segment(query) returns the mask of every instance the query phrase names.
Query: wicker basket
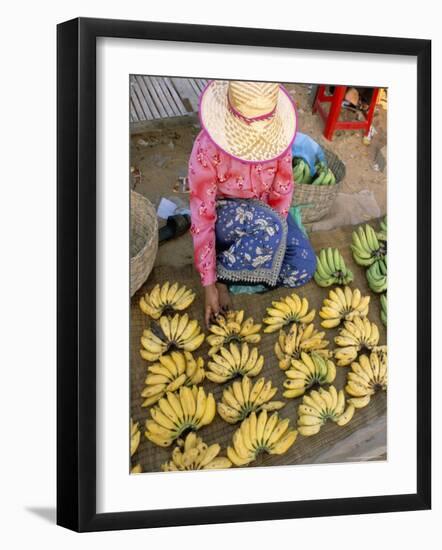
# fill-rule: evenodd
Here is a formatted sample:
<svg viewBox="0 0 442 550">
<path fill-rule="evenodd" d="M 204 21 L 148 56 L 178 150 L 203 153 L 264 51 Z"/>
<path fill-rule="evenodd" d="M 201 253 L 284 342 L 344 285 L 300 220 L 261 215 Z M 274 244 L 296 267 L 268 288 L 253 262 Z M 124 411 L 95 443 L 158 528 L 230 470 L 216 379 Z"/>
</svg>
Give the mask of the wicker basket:
<svg viewBox="0 0 442 550">
<path fill-rule="evenodd" d="M 130 286 L 131 296 L 133 296 L 146 280 L 152 270 L 158 249 L 158 222 L 155 208 L 149 200 L 135 191 L 131 191 L 131 236 L 130 247 L 131 253 L 130 276 Z"/>
<path fill-rule="evenodd" d="M 332 171 L 336 178 L 336 184 L 323 186 L 307 184 L 295 184 L 295 190 L 292 203 L 295 206 L 301 206 L 302 219 L 303 223 L 310 223 L 318 220 L 324 217 L 329 211 L 333 204 L 337 194 L 340 190 L 346 173 L 345 165 L 335 154 L 328 150 L 324 150 L 328 166 Z"/>
</svg>

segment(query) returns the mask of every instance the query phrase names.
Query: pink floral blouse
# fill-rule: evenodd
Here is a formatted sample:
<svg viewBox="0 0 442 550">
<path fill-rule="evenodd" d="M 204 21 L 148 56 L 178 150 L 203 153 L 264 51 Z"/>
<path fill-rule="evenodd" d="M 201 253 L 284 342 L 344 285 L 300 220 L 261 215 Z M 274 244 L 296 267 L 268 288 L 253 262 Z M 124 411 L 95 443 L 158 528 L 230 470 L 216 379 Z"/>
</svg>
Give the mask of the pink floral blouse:
<svg viewBox="0 0 442 550">
<path fill-rule="evenodd" d="M 216 253 L 215 242 L 216 198 L 255 198 L 264 202 L 286 217 L 291 204 L 294 186 L 293 182 L 291 149 L 279 159 L 258 163 L 245 162 L 231 156 L 219 149 L 204 130 L 196 137 L 189 163 L 190 205 L 192 223 L 191 228 L 193 239 L 195 264 L 200 274 L 203 287 L 216 282 Z"/>
</svg>

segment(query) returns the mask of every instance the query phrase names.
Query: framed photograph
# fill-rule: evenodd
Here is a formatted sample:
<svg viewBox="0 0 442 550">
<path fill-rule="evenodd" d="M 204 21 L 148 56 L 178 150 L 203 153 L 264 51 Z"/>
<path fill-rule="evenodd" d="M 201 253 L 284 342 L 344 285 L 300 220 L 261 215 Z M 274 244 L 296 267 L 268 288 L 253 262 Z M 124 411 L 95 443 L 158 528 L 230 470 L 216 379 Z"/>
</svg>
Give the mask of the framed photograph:
<svg viewBox="0 0 442 550">
<path fill-rule="evenodd" d="M 431 233 L 431 42 L 426 40 L 80 18 L 58 25 L 58 243 L 57 524 L 79 532 L 429 509 L 431 505 L 431 298 L 430 291 Z"/>
</svg>

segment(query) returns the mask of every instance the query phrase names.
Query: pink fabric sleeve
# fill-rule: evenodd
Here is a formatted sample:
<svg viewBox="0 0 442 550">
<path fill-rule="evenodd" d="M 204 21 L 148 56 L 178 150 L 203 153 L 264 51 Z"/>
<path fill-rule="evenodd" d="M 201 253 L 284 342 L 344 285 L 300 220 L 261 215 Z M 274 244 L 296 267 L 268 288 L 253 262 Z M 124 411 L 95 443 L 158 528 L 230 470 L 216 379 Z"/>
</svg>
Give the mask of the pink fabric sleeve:
<svg viewBox="0 0 442 550">
<path fill-rule="evenodd" d="M 190 191 L 191 229 L 194 247 L 194 257 L 195 265 L 200 274 L 202 285 L 207 286 L 216 282 L 216 258 L 215 237 L 217 176 L 213 160 L 218 154 L 216 148 L 202 132 L 195 141 L 189 161 L 189 181 Z"/>
<path fill-rule="evenodd" d="M 291 206 L 294 189 L 294 185 L 292 167 L 292 159 L 291 150 L 288 153 L 278 160 L 278 165 L 273 184 L 269 195 L 268 202 L 271 207 L 286 217 Z"/>
</svg>

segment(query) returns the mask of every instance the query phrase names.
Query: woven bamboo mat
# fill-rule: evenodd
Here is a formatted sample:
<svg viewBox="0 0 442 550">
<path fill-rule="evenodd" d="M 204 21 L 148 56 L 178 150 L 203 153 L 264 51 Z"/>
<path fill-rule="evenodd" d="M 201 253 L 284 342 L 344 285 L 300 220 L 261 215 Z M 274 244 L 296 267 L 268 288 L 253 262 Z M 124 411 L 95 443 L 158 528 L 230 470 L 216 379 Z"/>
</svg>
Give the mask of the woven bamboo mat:
<svg viewBox="0 0 442 550">
<path fill-rule="evenodd" d="M 203 299 L 198 274 L 192 265 L 176 268 L 169 266 L 156 267 L 146 283 L 132 298 L 131 308 L 131 414 L 134 420 L 139 422 L 142 435 L 139 447 L 133 458 L 133 464 L 141 464 L 143 472 L 161 471 L 161 464 L 169 460 L 174 445 L 167 449 L 158 447 L 144 437 L 144 421 L 150 417 L 148 409 L 141 407 L 141 396 L 148 365 L 139 355 L 140 337 L 144 328 L 148 328 L 149 320 L 138 307 L 140 296 L 158 283 L 177 281 L 197 291 L 197 297 L 187 311 L 191 318 L 196 318 L 203 327 Z M 299 436 L 287 453 L 281 456 L 263 454 L 251 466 L 301 464 L 335 461 L 327 456 L 327 450 L 338 445 L 340 462 L 373 459 L 366 456 L 363 443 L 367 436 L 367 426 L 379 426 L 381 444 L 385 444 L 387 395 L 383 392 L 374 396 L 368 406 L 356 412 L 348 426 L 340 427 L 329 421 L 316 436 L 308 437 Z M 353 288 L 358 287 L 363 294 L 370 293 L 365 277 L 364 269 L 354 263 L 349 246 L 354 226 L 329 231 L 312 233 L 311 240 L 316 251 L 328 246 L 337 247 L 354 274 Z M 274 351 L 277 334 L 263 334 L 259 349 L 266 359 L 260 375 L 271 381 L 280 389 L 274 399 L 285 400 L 288 404 L 279 411 L 281 416 L 290 418 L 292 426 L 296 426 L 297 407 L 303 397 L 287 400 L 282 397 L 284 374 L 280 369 Z M 234 309 L 245 309 L 245 317 L 252 316 L 257 323 L 261 321 L 270 302 L 294 291 L 291 289 L 280 288 L 260 295 L 237 295 L 232 297 Z M 239 425 L 229 425 L 217 415 L 213 422 L 198 432 L 207 444 L 220 443 L 222 450 L 220 455 L 225 455 L 226 448 L 231 442 L 233 433 Z M 302 297 L 307 297 L 310 306 L 318 311 L 329 290 L 321 288 L 312 281 L 295 291 Z M 379 297 L 371 293 L 369 319 L 378 325 L 380 332 L 380 344 L 386 344 L 386 331 L 380 319 Z M 205 392 L 212 392 L 217 402 L 220 398 L 224 385 L 220 385 L 204 380 Z M 334 385 L 339 389 L 343 387 L 348 368 L 337 367 L 337 375 Z M 326 330 L 326 336 L 330 343 L 330 349 L 334 348 L 333 339 L 338 330 Z M 206 358 L 208 347 L 205 342 L 194 354 Z M 386 446 L 384 450 L 374 459 L 384 459 L 386 455 Z M 320 329 L 318 312 L 315 319 L 315 326 Z"/>
</svg>

